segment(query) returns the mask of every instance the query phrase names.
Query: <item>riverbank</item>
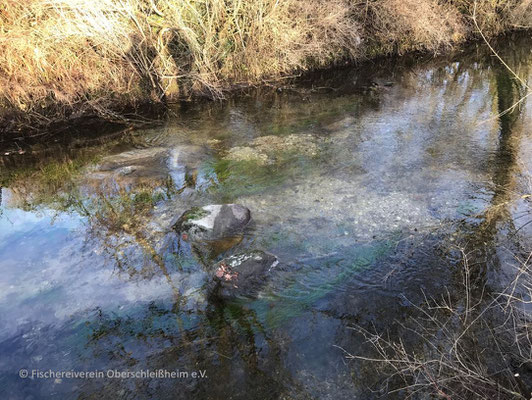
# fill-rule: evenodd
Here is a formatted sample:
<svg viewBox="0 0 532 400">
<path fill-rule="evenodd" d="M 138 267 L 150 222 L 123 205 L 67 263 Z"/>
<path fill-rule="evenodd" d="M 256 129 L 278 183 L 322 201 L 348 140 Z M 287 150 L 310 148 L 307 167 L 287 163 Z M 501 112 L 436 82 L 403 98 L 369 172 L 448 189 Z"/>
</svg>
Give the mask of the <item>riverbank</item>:
<svg viewBox="0 0 532 400">
<path fill-rule="evenodd" d="M 379 0 L 356 2 L 348 0 L 321 1 L 317 0 L 270 0 L 178 2 L 173 0 L 128 1 L 108 0 L 32 0 L 23 5 L 13 0 L 7 0 L 0 8 L 0 134 L 33 132 L 93 116 L 118 121 L 136 114 L 145 106 L 199 97 L 222 98 L 233 88 L 261 84 L 302 72 L 359 62 L 377 57 L 418 51 L 435 54 L 450 51 L 479 36 L 472 18 L 474 14 L 482 33 L 491 36 L 532 27 L 532 2 L 528 0 L 445 1 Z"/>
</svg>

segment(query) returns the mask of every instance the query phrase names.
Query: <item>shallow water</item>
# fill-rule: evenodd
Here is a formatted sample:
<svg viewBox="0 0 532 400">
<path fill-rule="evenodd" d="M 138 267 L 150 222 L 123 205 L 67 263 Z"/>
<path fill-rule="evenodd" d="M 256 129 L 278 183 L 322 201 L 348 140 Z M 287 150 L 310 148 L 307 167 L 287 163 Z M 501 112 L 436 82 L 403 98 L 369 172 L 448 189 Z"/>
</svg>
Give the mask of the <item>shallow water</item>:
<svg viewBox="0 0 532 400">
<path fill-rule="evenodd" d="M 197 104 L 176 108 L 175 117 L 155 127 L 78 143 L 52 145 L 47 151 L 31 147 L 2 158 L 2 191 L 0 213 L 0 386 L 8 399 L 70 398 L 123 398 L 342 399 L 379 397 L 371 390 L 383 379 L 367 364 L 345 360 L 343 348 L 353 354 L 365 354 L 365 341 L 349 328 L 357 325 L 395 332 L 398 322 L 411 316 L 425 293 L 435 296 L 447 290 L 454 294 L 457 284 L 458 246 L 481 251 L 488 257 L 478 279 L 495 290 L 510 274 L 512 254 L 530 251 L 532 229 L 529 199 L 532 164 L 532 107 L 527 100 L 514 112 L 496 116 L 517 101 L 525 89 L 481 47 L 455 57 L 413 64 L 408 61 L 321 74 L 274 92 L 253 92 L 221 104 Z M 231 249 L 215 248 L 201 258 L 171 231 L 172 221 L 191 206 L 236 202 L 251 208 L 253 220 L 242 240 Z M 216 303 L 206 297 L 205 283 L 212 265 L 225 255 L 257 248 L 277 255 L 288 270 L 271 280 L 258 298 Z M 20 368 L 44 371 L 127 371 L 154 370 L 206 371 L 206 378 L 153 379 L 20 379 Z M 532 62 L 530 38 L 524 37 L 501 49 L 501 53 L 522 77 L 530 79 Z"/>
</svg>

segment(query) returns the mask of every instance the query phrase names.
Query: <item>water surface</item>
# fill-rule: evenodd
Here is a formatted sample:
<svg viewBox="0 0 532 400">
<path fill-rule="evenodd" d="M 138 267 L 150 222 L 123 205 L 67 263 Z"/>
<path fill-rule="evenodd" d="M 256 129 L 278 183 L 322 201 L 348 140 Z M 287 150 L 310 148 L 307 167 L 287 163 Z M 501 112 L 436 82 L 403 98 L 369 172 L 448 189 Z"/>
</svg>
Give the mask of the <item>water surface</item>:
<svg viewBox="0 0 532 400">
<path fill-rule="evenodd" d="M 481 47 L 454 58 L 439 58 L 428 62 L 367 65 L 361 69 L 327 72 L 276 91 L 256 91 L 219 104 L 199 104 L 176 107 L 175 116 L 157 127 L 63 145 L 33 148 L 3 157 L 0 227 L 0 386 L 8 399 L 137 399 L 195 398 L 202 399 L 342 399 L 379 397 L 372 390 L 383 378 L 368 364 L 346 360 L 340 348 L 362 355 L 368 348 L 351 327 L 356 325 L 395 332 L 398 322 L 412 316 L 425 293 L 436 296 L 460 285 L 458 246 L 482 252 L 485 265 L 477 279 L 494 290 L 510 275 L 513 255 L 529 252 L 532 232 L 529 199 L 532 164 L 532 107 L 527 100 L 511 112 L 498 116 L 521 97 L 525 89 Z M 205 285 L 212 264 L 227 254 L 257 248 L 277 255 L 290 270 L 270 282 L 258 298 L 219 303 L 207 299 Z M 253 220 L 242 241 L 229 250 L 220 247 L 200 256 L 170 230 L 173 220 L 190 207 L 223 203 L 240 203 L 251 209 Z M 204 379 L 20 379 L 20 368 L 32 370 L 119 371 L 158 370 L 207 371 Z M 528 36 L 501 49 L 501 53 L 522 77 L 530 80 L 531 48 Z"/>
</svg>

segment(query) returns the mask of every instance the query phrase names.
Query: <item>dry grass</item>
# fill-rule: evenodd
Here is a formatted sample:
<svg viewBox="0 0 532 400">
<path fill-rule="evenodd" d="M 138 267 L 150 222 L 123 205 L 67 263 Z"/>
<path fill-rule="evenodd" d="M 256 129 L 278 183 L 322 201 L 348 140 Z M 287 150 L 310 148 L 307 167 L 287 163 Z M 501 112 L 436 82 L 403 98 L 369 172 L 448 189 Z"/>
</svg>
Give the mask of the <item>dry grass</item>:
<svg viewBox="0 0 532 400">
<path fill-rule="evenodd" d="M 474 8 L 476 7 L 477 19 L 482 30 L 487 36 L 493 36 L 512 29 L 521 28 L 529 29 L 532 25 L 532 0 L 454 0 L 452 2 L 462 13 L 470 18 L 473 14 Z"/>
<path fill-rule="evenodd" d="M 161 44 L 160 49 L 168 50 L 167 65 L 174 64 L 175 74 L 185 74 L 187 79 L 191 80 L 191 88 L 194 92 L 207 90 L 212 94 L 219 95 L 221 89 L 229 84 L 248 81 L 255 82 L 264 77 L 276 76 L 312 66 L 322 66 L 346 56 L 355 56 L 359 39 L 356 27 L 349 23 L 349 7 L 344 0 L 318 1 L 289 0 L 281 1 L 275 0 L 229 1 L 209 0 L 204 2 L 186 2 L 166 1 L 158 7 L 159 13 Z"/>
<path fill-rule="evenodd" d="M 147 102 L 163 102 L 169 98 L 201 94 L 220 98 L 226 88 L 241 84 L 252 84 L 298 71 L 328 66 L 338 62 L 394 52 L 421 50 L 436 52 L 466 39 L 473 30 L 470 18 L 472 1 L 464 0 L 185 0 L 4 0 L 0 5 L 0 127 L 14 113 L 32 123 L 43 125 L 54 119 L 63 118 L 70 113 L 101 113 L 124 106 Z M 513 28 L 532 27 L 532 0 L 485 0 L 477 9 L 478 20 L 486 33 L 495 34 Z"/>
<path fill-rule="evenodd" d="M 9 0 L 0 6 L 0 95 L 2 104 L 22 110 L 37 112 L 51 101 L 71 105 L 80 102 L 115 101 L 115 96 L 124 101 L 159 100 L 166 95 L 201 92 L 220 97 L 222 88 L 240 81 L 256 81 L 263 77 L 276 76 L 298 69 L 326 65 L 344 56 L 354 56 L 359 39 L 354 25 L 349 22 L 349 8 L 346 2 L 339 0 L 325 2 L 296 0 L 174 1 L 164 0 L 157 3 L 139 0 Z"/>
<path fill-rule="evenodd" d="M 447 2 L 443 3 L 436 0 L 382 0 L 368 2 L 366 26 L 368 38 L 374 42 L 376 51 L 380 53 L 389 53 L 396 52 L 401 53 L 414 50 L 427 50 L 435 53 L 442 48 L 464 40 L 467 33 L 467 27 L 459 10 Z"/>
</svg>

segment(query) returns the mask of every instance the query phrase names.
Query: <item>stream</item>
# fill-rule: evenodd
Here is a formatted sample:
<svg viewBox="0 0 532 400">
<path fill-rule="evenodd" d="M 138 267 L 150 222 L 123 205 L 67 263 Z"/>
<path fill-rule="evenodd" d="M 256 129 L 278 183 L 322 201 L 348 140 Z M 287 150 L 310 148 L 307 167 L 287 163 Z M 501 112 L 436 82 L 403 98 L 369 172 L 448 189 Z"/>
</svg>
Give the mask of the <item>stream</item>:
<svg viewBox="0 0 532 400">
<path fill-rule="evenodd" d="M 523 256 L 532 250 L 532 216 L 528 194 L 532 191 L 532 105 L 529 99 L 504 114 L 526 91 L 484 46 L 475 45 L 461 53 L 446 57 L 378 61 L 355 68 L 318 72 L 275 89 L 263 88 L 246 91 L 223 102 L 177 104 L 166 121 L 133 131 L 90 135 L 65 142 L 60 138 L 48 145 L 36 144 L 0 156 L 0 386 L 4 399 L 368 399 L 382 396 L 375 388 L 383 378 L 368 362 L 346 359 L 346 352 L 365 355 L 369 347 L 353 326 L 398 334 L 397 323 L 413 316 L 426 295 L 459 294 L 460 248 L 475 252 L 483 262 L 476 281 L 494 291 L 510 279 L 515 255 Z M 275 254 L 288 271 L 266 284 L 257 298 L 212 302 L 205 288 L 214 264 L 225 256 L 254 249 Z M 171 229 L 177 217 L 194 206 L 239 203 L 251 209 L 252 220 L 240 240 L 200 255 Z M 532 81 L 532 43 L 529 36 L 517 38 L 500 50 L 502 58 L 525 80 Z M 93 378 L 23 378 L 18 371 L 103 371 L 105 376 Z M 116 377 L 122 371 L 181 371 L 175 378 Z"/>
</svg>

